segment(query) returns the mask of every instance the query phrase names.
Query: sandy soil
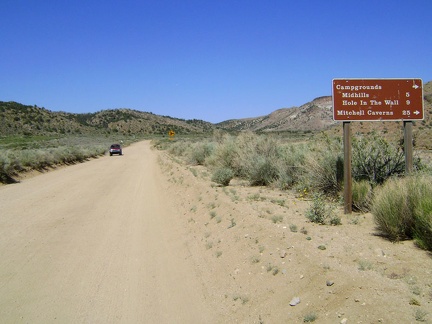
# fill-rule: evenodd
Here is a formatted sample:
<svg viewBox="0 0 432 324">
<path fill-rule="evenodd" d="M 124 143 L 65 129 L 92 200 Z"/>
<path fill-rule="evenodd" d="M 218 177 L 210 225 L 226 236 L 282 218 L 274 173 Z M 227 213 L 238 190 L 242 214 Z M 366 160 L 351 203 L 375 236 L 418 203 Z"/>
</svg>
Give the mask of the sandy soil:
<svg viewBox="0 0 432 324">
<path fill-rule="evenodd" d="M 126 147 L 124 156 L 105 157 L 40 175 L 17 184 L 0 187 L 0 318 L 6 323 L 300 323 L 315 317 L 315 323 L 412 323 L 432 321 L 432 257 L 430 253 L 417 249 L 411 241 L 394 244 L 378 236 L 370 214 L 342 215 L 342 226 L 322 226 L 307 222 L 305 212 L 311 202 L 292 193 L 258 187 L 250 187 L 240 181 L 234 181 L 226 188 L 219 187 L 210 181 L 210 174 L 205 168 L 187 166 L 161 152 L 152 150 L 148 141 Z M 289 305 L 296 296 L 300 302 L 294 306 Z"/>
</svg>

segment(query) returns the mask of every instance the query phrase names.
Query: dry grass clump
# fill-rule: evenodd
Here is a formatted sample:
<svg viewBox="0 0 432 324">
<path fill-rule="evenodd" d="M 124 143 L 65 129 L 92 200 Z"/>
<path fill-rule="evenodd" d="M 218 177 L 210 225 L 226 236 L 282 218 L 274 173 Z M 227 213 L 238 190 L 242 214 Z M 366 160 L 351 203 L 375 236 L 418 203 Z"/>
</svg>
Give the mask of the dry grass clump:
<svg viewBox="0 0 432 324">
<path fill-rule="evenodd" d="M 231 169 L 226 167 L 222 167 L 215 170 L 212 176 L 212 181 L 213 181 L 223 186 L 228 186 L 230 181 L 231 181 L 234 176 L 234 171 Z"/>
<path fill-rule="evenodd" d="M 403 178 L 395 178 L 388 181 L 381 187 L 377 188 L 372 208 L 374 218 L 379 230 L 392 241 L 396 241 L 408 239 L 414 239 L 418 246 L 425 249 L 432 250 L 432 176 L 424 174 L 417 174 Z"/>
<path fill-rule="evenodd" d="M 359 181 L 353 181 L 352 186 L 352 195 L 353 209 L 362 212 L 369 212 L 371 207 L 373 194 L 373 189 L 371 185 L 368 181 L 363 180 Z"/>
<path fill-rule="evenodd" d="M 211 155 L 215 148 L 215 144 L 214 143 L 205 141 L 205 142 L 194 143 L 190 149 L 189 156 L 189 163 L 195 165 L 204 165 L 206 158 L 207 158 Z"/>
<path fill-rule="evenodd" d="M 304 323 L 308 323 L 313 322 L 316 320 L 317 320 L 318 316 L 313 312 L 309 312 L 311 313 L 308 313 L 304 316 L 303 321 Z"/>
</svg>

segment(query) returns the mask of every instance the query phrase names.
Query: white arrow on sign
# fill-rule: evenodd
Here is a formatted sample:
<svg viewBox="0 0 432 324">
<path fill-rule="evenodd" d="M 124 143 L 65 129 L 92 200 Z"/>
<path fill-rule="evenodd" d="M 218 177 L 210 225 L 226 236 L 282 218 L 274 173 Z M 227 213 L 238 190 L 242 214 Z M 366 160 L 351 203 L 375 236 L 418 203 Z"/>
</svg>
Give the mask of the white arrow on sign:
<svg viewBox="0 0 432 324">
<path fill-rule="evenodd" d="M 419 111 L 415 111 L 415 112 L 413 113 L 417 115 L 421 113 Z"/>
<path fill-rule="evenodd" d="M 415 89 L 419 88 L 419 86 L 415 84 L 413 86 L 414 90 Z"/>
</svg>

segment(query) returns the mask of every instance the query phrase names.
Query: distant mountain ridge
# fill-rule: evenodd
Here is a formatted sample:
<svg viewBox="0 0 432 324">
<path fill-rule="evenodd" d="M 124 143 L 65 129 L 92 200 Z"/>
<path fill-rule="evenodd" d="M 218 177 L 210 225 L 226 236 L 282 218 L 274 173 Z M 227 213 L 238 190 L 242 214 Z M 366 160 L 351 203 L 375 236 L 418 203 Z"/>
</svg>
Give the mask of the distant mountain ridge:
<svg viewBox="0 0 432 324">
<path fill-rule="evenodd" d="M 58 134 L 113 134 L 138 135 L 165 134 L 171 130 L 185 134 L 206 132 L 211 130 L 215 127 L 211 123 L 199 120 L 185 120 L 129 109 L 116 109 L 104 110 L 94 113 L 85 113 L 81 114 L 62 112 L 54 112 L 41 107 L 25 105 L 14 102 L 0 102 L 0 119 L 2 122 L 0 129 L 0 135 L 35 135 Z"/>
<path fill-rule="evenodd" d="M 340 122 L 333 121 L 332 114 L 332 96 L 323 96 L 315 99 L 299 107 L 283 108 L 274 111 L 267 115 L 258 117 L 229 120 L 215 124 L 201 120 L 187 120 L 124 108 L 105 110 L 94 113 L 85 113 L 81 114 L 62 112 L 54 112 L 41 107 L 25 105 L 14 102 L 0 102 L 0 135 L 30 134 L 39 135 L 58 133 L 63 134 L 87 134 L 91 133 L 137 135 L 166 134 L 170 129 L 180 134 L 209 133 L 216 129 L 231 131 L 279 132 L 288 131 L 320 131 L 334 129 Z M 430 116 L 432 108 L 432 81 L 423 84 L 425 119 L 415 123 L 417 129 L 430 138 L 429 134 L 432 127 Z M 354 131 L 369 132 L 373 129 L 380 129 L 387 132 L 398 123 L 373 122 L 365 123 L 354 123 Z"/>
</svg>

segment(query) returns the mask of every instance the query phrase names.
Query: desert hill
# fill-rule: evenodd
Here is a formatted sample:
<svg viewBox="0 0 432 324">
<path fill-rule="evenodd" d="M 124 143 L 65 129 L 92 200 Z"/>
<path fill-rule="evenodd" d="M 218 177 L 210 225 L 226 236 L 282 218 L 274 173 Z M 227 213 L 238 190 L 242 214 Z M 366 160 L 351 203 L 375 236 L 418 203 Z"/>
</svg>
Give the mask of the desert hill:
<svg viewBox="0 0 432 324">
<path fill-rule="evenodd" d="M 314 131 L 326 129 L 336 123 L 332 120 L 332 96 L 325 96 L 314 99 L 314 100 L 299 107 L 285 108 L 279 109 L 267 115 L 254 118 L 249 118 L 224 121 L 216 125 L 219 127 L 228 130 L 243 131 L 245 130 L 267 132 L 278 131 Z"/>
<path fill-rule="evenodd" d="M 0 118 L 2 126 L 0 130 L 0 136 L 15 135 L 77 134 L 112 134 L 137 135 L 166 134 L 170 129 L 180 134 L 210 133 L 215 129 L 220 129 L 231 132 L 245 131 L 264 132 L 268 133 L 289 131 L 294 132 L 310 132 L 325 131 L 331 134 L 337 134 L 341 131 L 340 122 L 335 122 L 332 118 L 332 96 L 323 96 L 315 99 L 299 107 L 284 108 L 276 110 L 267 115 L 258 117 L 230 120 L 215 124 L 200 120 L 187 120 L 124 108 L 118 109 L 103 110 L 98 112 L 81 114 L 62 112 L 55 112 L 36 106 L 31 106 L 13 102 L 0 102 Z M 432 122 L 430 118 L 432 107 L 432 81 L 424 83 L 424 101 L 425 117 L 423 121 L 414 122 L 414 134 L 417 144 L 424 148 L 432 149 Z M 401 136 L 402 122 L 353 122 L 353 133 L 360 133 L 378 132 L 395 139 Z"/>
<path fill-rule="evenodd" d="M 63 112 L 54 112 L 47 109 L 36 106 L 31 106 L 13 102 L 0 102 L 0 118 L 2 122 L 2 126 L 0 129 L 0 135 L 44 135 L 56 133 L 57 134 L 110 134 L 121 133 L 127 135 L 135 135 L 166 134 L 170 129 L 184 134 L 193 133 L 200 133 L 208 131 L 214 128 L 213 124 L 199 120 L 186 120 L 163 116 L 156 115 L 152 113 L 139 111 L 130 109 L 118 109 L 104 110 L 94 113 L 79 114 Z"/>
</svg>

